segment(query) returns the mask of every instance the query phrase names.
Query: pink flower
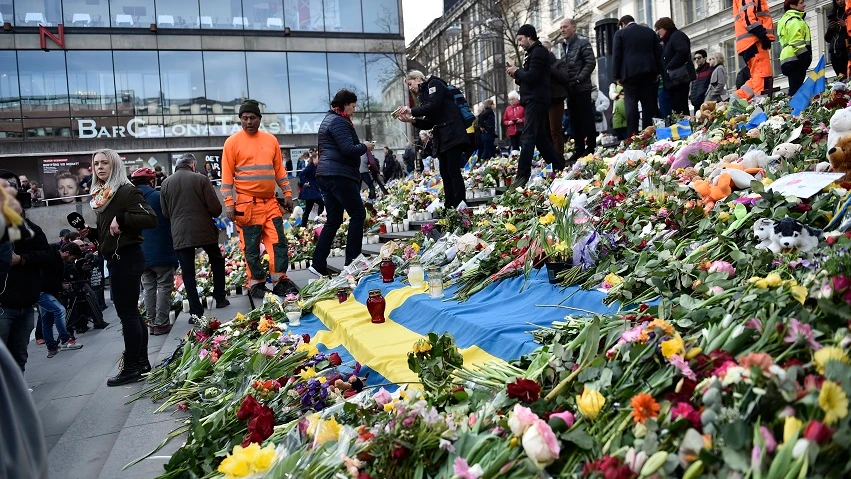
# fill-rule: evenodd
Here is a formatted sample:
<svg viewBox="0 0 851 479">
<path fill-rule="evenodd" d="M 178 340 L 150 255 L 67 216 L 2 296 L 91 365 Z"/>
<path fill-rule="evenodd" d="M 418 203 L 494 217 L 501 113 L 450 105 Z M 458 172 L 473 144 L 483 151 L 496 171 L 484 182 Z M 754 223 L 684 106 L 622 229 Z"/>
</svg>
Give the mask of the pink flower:
<svg viewBox="0 0 851 479">
<path fill-rule="evenodd" d="M 751 329 L 755 330 L 761 334 L 763 330 L 763 326 L 760 319 L 753 317 L 745 323 L 745 327 Z"/>
<path fill-rule="evenodd" d="M 719 286 L 713 286 L 709 288 L 709 290 L 711 293 L 711 295 L 715 295 L 723 293 L 725 291 L 724 288 L 723 288 Z"/>
<path fill-rule="evenodd" d="M 681 418 L 685 419 L 691 423 L 693 427 L 699 430 L 701 422 L 700 419 L 700 414 L 690 403 L 684 402 L 678 402 L 671 410 L 672 421 Z"/>
<path fill-rule="evenodd" d="M 776 440 L 770 430 L 766 426 L 761 426 L 759 430 L 762 437 L 764 441 L 766 446 L 766 450 L 769 454 L 773 453 L 777 446 Z"/>
<path fill-rule="evenodd" d="M 815 341 L 811 326 L 800 322 L 796 318 L 792 318 L 788 325 L 786 337 L 785 335 L 784 340 L 787 344 L 794 344 L 802 340 L 806 342 L 809 347 L 813 350 L 818 350 L 822 347 Z"/>
<path fill-rule="evenodd" d="M 214 348 L 219 348 L 222 343 L 226 342 L 227 338 L 226 336 L 222 335 L 216 335 L 212 340 L 212 341 Z"/>
<path fill-rule="evenodd" d="M 674 354 L 669 360 L 670 363 L 678 369 L 679 369 L 683 376 L 693 381 L 696 381 L 696 375 L 687 362 L 682 356 Z"/>
<path fill-rule="evenodd" d="M 726 273 L 728 279 L 734 278 L 736 274 L 736 270 L 732 264 L 726 261 L 718 260 L 711 263 L 708 271 L 710 274 L 718 272 L 719 273 Z"/>
<path fill-rule="evenodd" d="M 513 411 L 508 420 L 508 425 L 514 435 L 519 437 L 523 435 L 528 428 L 536 421 L 540 418 L 529 408 L 523 406 L 518 403 L 514 407 Z"/>
<path fill-rule="evenodd" d="M 479 479 L 484 473 L 484 471 L 478 463 L 472 467 L 469 466 L 466 460 L 462 457 L 457 457 L 453 464 L 453 473 L 460 479 Z"/>
<path fill-rule="evenodd" d="M 200 359 L 203 359 L 209 355 L 211 353 L 206 349 L 202 349 L 199 354 Z"/>
<path fill-rule="evenodd" d="M 273 357 L 279 352 L 278 348 L 265 342 L 262 342 L 258 351 L 262 355 L 269 357 Z"/>
<path fill-rule="evenodd" d="M 842 275 L 838 275 L 831 278 L 831 284 L 834 291 L 838 293 L 842 293 L 846 291 L 851 285 L 851 280 L 848 276 Z"/>
<path fill-rule="evenodd" d="M 382 406 L 392 401 L 392 397 L 390 393 L 382 387 L 378 392 L 373 395 L 373 400 L 378 404 Z"/>
<path fill-rule="evenodd" d="M 564 421 L 568 428 L 572 427 L 575 422 L 575 415 L 568 411 L 564 411 L 557 413 L 551 413 L 550 418 L 554 417 L 559 418 Z"/>
<path fill-rule="evenodd" d="M 522 445 L 527 457 L 533 461 L 539 469 L 542 469 L 559 457 L 560 449 L 557 438 L 548 424 L 542 420 L 538 419 L 532 426 L 527 429 L 522 438 Z"/>
</svg>

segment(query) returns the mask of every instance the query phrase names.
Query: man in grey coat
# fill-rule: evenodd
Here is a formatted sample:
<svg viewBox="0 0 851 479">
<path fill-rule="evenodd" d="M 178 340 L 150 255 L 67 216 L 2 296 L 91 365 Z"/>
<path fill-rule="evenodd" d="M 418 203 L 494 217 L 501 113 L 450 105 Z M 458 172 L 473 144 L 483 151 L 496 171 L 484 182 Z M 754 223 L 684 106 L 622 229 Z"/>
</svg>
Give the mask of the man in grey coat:
<svg viewBox="0 0 851 479">
<path fill-rule="evenodd" d="M 186 295 L 190 305 L 190 324 L 194 324 L 203 314 L 203 308 L 198 295 L 195 274 L 195 248 L 202 248 L 208 255 L 214 282 L 213 297 L 216 301 L 216 308 L 224 308 L 230 304 L 226 297 L 225 288 L 225 262 L 218 244 L 218 231 L 212 219 L 222 214 L 222 205 L 207 177 L 196 172 L 196 160 L 193 154 L 185 154 L 177 162 L 174 174 L 166 178 L 161 188 L 161 204 L 163 213 L 171 222 L 173 241 L 181 269 Z"/>
</svg>

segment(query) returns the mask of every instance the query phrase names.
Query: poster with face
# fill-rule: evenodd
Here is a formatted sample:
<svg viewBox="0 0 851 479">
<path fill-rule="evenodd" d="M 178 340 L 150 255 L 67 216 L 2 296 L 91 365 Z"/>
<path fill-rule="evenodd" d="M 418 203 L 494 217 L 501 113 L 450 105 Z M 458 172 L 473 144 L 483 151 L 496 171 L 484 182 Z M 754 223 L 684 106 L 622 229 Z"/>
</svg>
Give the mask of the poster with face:
<svg viewBox="0 0 851 479">
<path fill-rule="evenodd" d="M 42 188 L 40 169 L 38 160 L 34 158 L 8 158 L 2 160 L 2 164 L 0 168 L 11 172 L 20 177 L 20 184 L 15 184 L 19 191 L 18 200 L 25 206 L 25 198 L 32 198 L 26 191 L 30 189 L 34 183 L 38 188 Z"/>
<path fill-rule="evenodd" d="M 90 182 L 90 168 L 91 164 L 89 156 L 69 156 L 65 157 L 42 158 L 42 171 L 43 191 L 45 199 L 58 199 L 62 203 L 71 203 L 82 201 L 82 195 L 87 195 Z"/>
</svg>

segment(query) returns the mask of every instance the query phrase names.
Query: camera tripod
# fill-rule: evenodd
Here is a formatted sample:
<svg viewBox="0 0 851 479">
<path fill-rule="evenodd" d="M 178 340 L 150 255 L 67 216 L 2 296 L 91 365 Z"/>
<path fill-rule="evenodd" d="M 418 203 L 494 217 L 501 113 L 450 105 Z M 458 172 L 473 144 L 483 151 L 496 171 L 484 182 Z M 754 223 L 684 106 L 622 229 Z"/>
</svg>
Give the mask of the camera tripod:
<svg viewBox="0 0 851 479">
<path fill-rule="evenodd" d="M 87 281 L 76 281 L 72 283 L 72 290 L 81 286 L 81 290 L 74 291 L 69 294 L 69 304 L 66 310 L 67 325 L 66 326 L 69 331 L 76 327 L 82 318 L 85 323 L 81 326 L 87 328 L 88 321 L 86 316 L 81 314 L 73 315 L 78 306 L 87 306 L 91 314 L 95 326 L 103 323 L 103 313 L 95 292 Z"/>
</svg>

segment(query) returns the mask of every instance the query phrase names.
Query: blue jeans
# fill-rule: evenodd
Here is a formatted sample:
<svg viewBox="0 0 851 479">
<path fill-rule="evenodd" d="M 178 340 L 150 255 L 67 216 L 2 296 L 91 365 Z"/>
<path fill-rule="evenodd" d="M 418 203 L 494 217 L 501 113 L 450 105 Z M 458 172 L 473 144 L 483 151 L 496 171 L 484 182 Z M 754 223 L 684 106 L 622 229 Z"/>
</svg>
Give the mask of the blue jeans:
<svg viewBox="0 0 851 479">
<path fill-rule="evenodd" d="M 28 356 L 27 347 L 29 342 L 30 334 L 34 327 L 34 311 L 32 306 L 20 308 L 0 306 L 0 338 L 6 345 L 12 356 L 18 364 L 22 372 L 24 372 Z"/>
<path fill-rule="evenodd" d="M 42 292 L 39 297 L 38 305 L 41 319 L 43 337 L 48 350 L 56 350 L 59 344 L 54 340 L 53 331 L 54 323 L 58 332 L 60 342 L 64 343 L 68 341 L 71 337 L 66 328 L 66 312 L 65 308 L 56 297 L 50 294 Z"/>
</svg>

